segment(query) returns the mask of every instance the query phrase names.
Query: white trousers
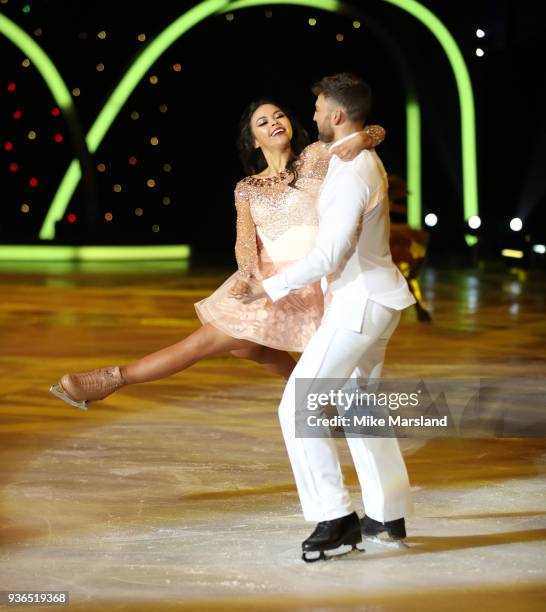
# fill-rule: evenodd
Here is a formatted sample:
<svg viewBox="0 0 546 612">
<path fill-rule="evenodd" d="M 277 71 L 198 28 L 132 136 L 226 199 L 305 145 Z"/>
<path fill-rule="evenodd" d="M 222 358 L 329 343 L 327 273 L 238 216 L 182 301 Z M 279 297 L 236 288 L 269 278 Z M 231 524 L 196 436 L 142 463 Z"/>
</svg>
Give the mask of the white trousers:
<svg viewBox="0 0 546 612">
<path fill-rule="evenodd" d="M 339 518 L 353 511 L 350 495 L 344 484 L 335 439 L 329 438 L 297 438 L 295 425 L 296 411 L 308 412 L 306 405 L 296 406 L 295 379 L 307 379 L 303 384 L 309 386 L 302 395 L 300 386 L 303 381 L 298 382 L 299 397 L 320 388 L 320 379 L 339 379 L 340 386 L 353 377 L 380 378 L 387 344 L 399 322 L 401 313 L 368 300 L 362 333 L 334 327 L 326 315 L 321 325 L 309 342 L 287 383 L 279 408 L 279 417 L 284 438 L 296 482 L 305 520 L 317 522 Z M 383 522 L 409 516 L 412 510 L 408 475 L 397 438 L 346 437 L 361 487 L 366 515 Z"/>
</svg>

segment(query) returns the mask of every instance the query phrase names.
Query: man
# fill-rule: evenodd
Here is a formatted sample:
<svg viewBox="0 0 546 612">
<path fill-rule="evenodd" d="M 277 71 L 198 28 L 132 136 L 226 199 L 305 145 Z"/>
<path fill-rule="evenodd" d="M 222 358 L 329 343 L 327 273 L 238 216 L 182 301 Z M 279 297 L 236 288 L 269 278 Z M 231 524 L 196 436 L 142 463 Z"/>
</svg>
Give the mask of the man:
<svg viewBox="0 0 546 612">
<path fill-rule="evenodd" d="M 353 510 L 349 494 L 344 484 L 335 442 L 331 437 L 296 437 L 295 420 L 307 409 L 303 402 L 296 405 L 296 380 L 304 385 L 306 393 L 319 389 L 324 379 L 338 379 L 340 386 L 352 376 L 380 377 L 387 343 L 400 319 L 400 310 L 415 303 L 404 278 L 392 261 L 389 246 L 388 182 L 384 168 L 375 151 L 364 150 L 350 162 L 342 162 L 333 154 L 319 197 L 320 222 L 315 247 L 303 258 L 278 274 L 259 283 L 255 280 L 243 300 L 247 303 L 267 295 L 274 301 L 323 277 L 328 277 L 327 306 L 321 325 L 310 341 L 287 383 L 279 409 L 279 416 L 305 519 L 319 523 L 310 537 L 302 543 L 303 559 L 309 561 L 325 558 L 323 550 L 331 550 L 345 544 L 357 545 L 363 536 L 375 536 L 383 532 L 395 539 L 405 538 L 405 518 L 411 507 L 408 476 L 397 440 L 393 438 L 347 438 L 350 450 L 365 497 L 366 516 L 360 521 Z M 338 145 L 363 129 L 371 103 L 371 93 L 366 83 L 354 75 L 343 73 L 324 78 L 314 85 L 313 92 L 317 96 L 314 120 L 317 124 L 320 140 Z M 317 559 L 310 559 L 307 554 L 311 551 L 319 552 Z"/>
</svg>

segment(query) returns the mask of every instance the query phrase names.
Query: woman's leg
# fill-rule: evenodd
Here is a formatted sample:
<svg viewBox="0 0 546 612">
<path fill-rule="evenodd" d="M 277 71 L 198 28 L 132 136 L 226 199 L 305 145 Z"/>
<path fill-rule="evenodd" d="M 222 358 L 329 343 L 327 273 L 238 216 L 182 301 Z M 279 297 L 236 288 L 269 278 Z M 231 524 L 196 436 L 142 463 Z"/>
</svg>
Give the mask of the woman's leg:
<svg viewBox="0 0 546 612">
<path fill-rule="evenodd" d="M 147 382 L 164 378 L 183 370 L 204 358 L 223 352 L 231 351 L 236 356 L 254 360 L 261 363 L 274 372 L 288 378 L 296 363 L 288 353 L 260 346 L 250 341 L 233 338 L 210 324 L 205 324 L 182 341 L 150 354 L 136 361 L 121 368 L 124 381 L 128 384 Z"/>
<path fill-rule="evenodd" d="M 86 409 L 89 402 L 106 398 L 110 394 L 128 384 L 142 383 L 162 379 L 185 369 L 202 359 L 220 353 L 230 351 L 235 354 L 261 363 L 274 372 L 288 379 L 295 363 L 288 353 L 260 346 L 250 341 L 233 338 L 211 325 L 206 324 L 181 341 L 144 357 L 123 367 L 111 366 L 79 374 L 65 374 L 57 384 L 49 389 L 58 397 L 79 408 Z"/>
<path fill-rule="evenodd" d="M 262 365 L 272 372 L 281 376 L 288 380 L 296 364 L 296 362 L 288 352 L 260 345 L 254 343 L 252 347 L 233 350 L 230 353 L 237 357 L 254 361 Z"/>
</svg>

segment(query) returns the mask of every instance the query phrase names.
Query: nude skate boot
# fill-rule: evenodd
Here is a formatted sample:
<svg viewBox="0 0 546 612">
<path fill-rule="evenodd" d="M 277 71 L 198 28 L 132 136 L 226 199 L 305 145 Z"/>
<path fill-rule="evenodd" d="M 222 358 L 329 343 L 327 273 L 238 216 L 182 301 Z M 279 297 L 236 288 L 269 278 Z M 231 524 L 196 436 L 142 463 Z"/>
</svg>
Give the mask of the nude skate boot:
<svg viewBox="0 0 546 612">
<path fill-rule="evenodd" d="M 82 410 L 87 410 L 89 404 L 94 401 L 105 399 L 106 397 L 126 384 L 119 366 L 110 366 L 83 373 L 65 374 L 56 385 L 51 386 L 50 391 L 59 398 L 76 407 Z"/>
</svg>

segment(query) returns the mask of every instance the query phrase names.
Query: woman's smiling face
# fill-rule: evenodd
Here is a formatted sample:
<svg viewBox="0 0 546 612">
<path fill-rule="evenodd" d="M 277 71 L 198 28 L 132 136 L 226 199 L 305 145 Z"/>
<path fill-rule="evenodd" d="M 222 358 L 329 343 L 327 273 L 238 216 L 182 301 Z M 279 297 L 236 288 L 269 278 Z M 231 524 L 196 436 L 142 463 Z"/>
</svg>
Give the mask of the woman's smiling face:
<svg viewBox="0 0 546 612">
<path fill-rule="evenodd" d="M 255 147 L 263 150 L 283 148 L 290 144 L 293 133 L 292 126 L 286 114 L 278 106 L 271 104 L 263 104 L 256 109 L 250 120 L 252 133 L 255 140 Z"/>
</svg>

